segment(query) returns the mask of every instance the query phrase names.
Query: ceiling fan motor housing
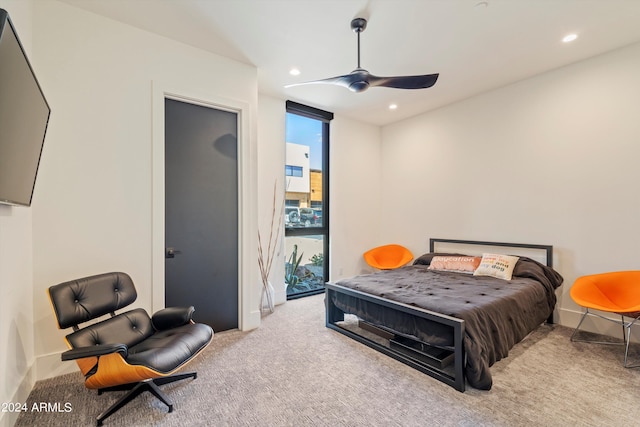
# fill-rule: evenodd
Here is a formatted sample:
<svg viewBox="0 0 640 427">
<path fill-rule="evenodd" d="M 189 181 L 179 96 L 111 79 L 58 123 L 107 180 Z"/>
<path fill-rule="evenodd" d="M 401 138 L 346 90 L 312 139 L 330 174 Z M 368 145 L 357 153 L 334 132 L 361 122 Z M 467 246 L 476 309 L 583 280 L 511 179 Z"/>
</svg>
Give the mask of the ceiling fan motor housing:
<svg viewBox="0 0 640 427">
<path fill-rule="evenodd" d="M 365 91 L 369 87 L 369 83 L 366 81 L 357 81 L 355 82 L 354 82 L 349 85 L 349 89 L 353 92 L 357 92 L 356 93 Z"/>
<path fill-rule="evenodd" d="M 369 77 L 369 73 L 365 70 L 361 68 L 357 68 L 348 75 L 344 77 L 346 77 L 346 82 L 349 89 L 353 92 L 362 92 L 368 89 L 370 85 L 368 77 Z"/>
<path fill-rule="evenodd" d="M 358 33 L 363 31 L 366 29 L 367 21 L 366 19 L 362 18 L 356 18 L 351 21 L 351 28 L 354 32 Z"/>
</svg>

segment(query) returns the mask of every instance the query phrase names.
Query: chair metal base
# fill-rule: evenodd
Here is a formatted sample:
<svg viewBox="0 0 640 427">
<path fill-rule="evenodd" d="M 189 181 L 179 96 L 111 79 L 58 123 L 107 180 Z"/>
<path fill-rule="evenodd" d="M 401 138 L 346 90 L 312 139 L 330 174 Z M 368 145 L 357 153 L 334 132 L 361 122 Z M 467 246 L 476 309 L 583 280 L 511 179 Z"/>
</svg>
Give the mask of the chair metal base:
<svg viewBox="0 0 640 427">
<path fill-rule="evenodd" d="M 607 345 L 624 345 L 625 347 L 624 361 L 623 366 L 626 368 L 636 368 L 640 367 L 640 363 L 633 364 L 629 364 L 628 356 L 630 341 L 630 334 L 631 326 L 635 324 L 640 318 L 638 316 L 629 322 L 625 322 L 625 317 L 620 313 L 615 313 L 621 315 L 621 321 L 617 321 L 590 311 L 587 307 L 582 316 L 580 321 L 570 337 L 571 342 L 582 342 Z M 598 317 L 621 325 L 623 330 L 623 342 L 611 342 L 579 339 L 577 339 L 576 335 L 580 327 L 587 316 L 588 315 Z"/>
<path fill-rule="evenodd" d="M 188 372 L 190 373 L 179 374 L 151 379 L 136 383 L 132 383 L 100 389 L 98 389 L 98 394 L 109 391 L 114 391 L 131 390 L 110 407 L 99 415 L 96 419 L 96 426 L 103 426 L 103 421 L 142 393 L 148 391 L 161 401 L 168 406 L 168 413 L 173 412 L 173 402 L 160 390 L 159 386 L 188 378 L 197 378 L 197 372 Z"/>
</svg>

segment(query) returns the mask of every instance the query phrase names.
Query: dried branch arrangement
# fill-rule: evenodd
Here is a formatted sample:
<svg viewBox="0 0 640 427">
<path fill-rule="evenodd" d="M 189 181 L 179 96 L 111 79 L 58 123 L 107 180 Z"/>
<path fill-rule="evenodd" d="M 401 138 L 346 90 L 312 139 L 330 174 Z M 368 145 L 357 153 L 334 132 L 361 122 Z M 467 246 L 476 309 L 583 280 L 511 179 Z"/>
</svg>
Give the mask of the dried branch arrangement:
<svg viewBox="0 0 640 427">
<path fill-rule="evenodd" d="M 274 185 L 271 218 L 269 234 L 266 251 L 266 257 L 264 250 L 260 230 L 258 230 L 258 260 L 263 288 L 262 290 L 261 309 L 264 307 L 264 298 L 266 298 L 266 305 L 272 314 L 274 310 L 274 304 L 273 297 L 269 289 L 269 276 L 276 253 L 276 251 L 283 224 L 284 210 L 284 201 L 277 203 L 277 179 Z M 274 228 L 276 220 L 276 209 L 278 204 L 280 207 L 280 214 L 278 215 L 277 226 L 278 227 Z"/>
</svg>

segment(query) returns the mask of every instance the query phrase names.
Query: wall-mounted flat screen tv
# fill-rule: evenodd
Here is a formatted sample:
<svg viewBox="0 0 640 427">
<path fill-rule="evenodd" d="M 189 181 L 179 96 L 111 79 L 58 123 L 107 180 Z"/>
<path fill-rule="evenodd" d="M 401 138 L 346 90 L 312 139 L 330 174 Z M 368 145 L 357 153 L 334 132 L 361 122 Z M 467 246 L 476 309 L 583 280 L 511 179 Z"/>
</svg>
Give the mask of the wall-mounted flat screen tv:
<svg viewBox="0 0 640 427">
<path fill-rule="evenodd" d="M 50 109 L 42 91 L 7 11 L 0 9 L 0 203 L 30 207 L 43 145 L 50 114 Z"/>
</svg>

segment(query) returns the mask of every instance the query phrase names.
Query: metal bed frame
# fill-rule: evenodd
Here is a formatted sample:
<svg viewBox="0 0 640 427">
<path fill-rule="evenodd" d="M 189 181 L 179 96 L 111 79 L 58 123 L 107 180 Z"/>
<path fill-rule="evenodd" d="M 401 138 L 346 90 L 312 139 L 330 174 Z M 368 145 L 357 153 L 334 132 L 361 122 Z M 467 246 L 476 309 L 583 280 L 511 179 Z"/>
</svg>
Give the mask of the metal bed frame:
<svg viewBox="0 0 640 427">
<path fill-rule="evenodd" d="M 401 303 L 334 284 L 329 282 L 325 284 L 326 290 L 326 327 L 334 330 L 364 344 L 436 379 L 452 387 L 461 392 L 465 392 L 465 376 L 464 372 L 465 360 L 464 336 L 465 328 L 464 320 Z M 344 327 L 338 324 L 345 320 L 345 313 L 333 303 L 333 297 L 336 293 L 353 297 L 357 299 L 406 313 L 410 315 L 429 320 L 452 328 L 453 334 L 453 369 L 444 369 L 425 362 L 395 348 L 386 345 Z M 553 261 L 553 247 L 549 245 L 526 244 L 431 238 L 429 244 L 430 252 L 435 252 L 437 243 L 443 243 L 476 246 L 502 247 L 541 250 L 545 252 L 547 266 L 552 267 Z M 552 324 L 553 320 L 552 314 L 547 321 Z M 428 346 L 428 343 L 421 343 Z"/>
</svg>

